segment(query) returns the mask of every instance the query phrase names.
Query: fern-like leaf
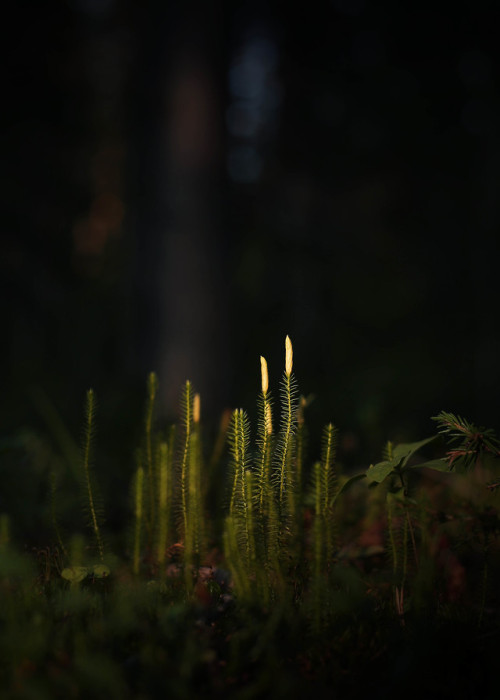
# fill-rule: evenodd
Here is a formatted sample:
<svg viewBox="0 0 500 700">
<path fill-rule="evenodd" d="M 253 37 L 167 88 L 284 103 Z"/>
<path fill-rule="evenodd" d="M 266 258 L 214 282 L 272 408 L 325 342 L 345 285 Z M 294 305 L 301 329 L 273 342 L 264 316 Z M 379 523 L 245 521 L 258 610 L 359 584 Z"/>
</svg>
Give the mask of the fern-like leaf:
<svg viewBox="0 0 500 700">
<path fill-rule="evenodd" d="M 477 426 L 463 418 L 452 413 L 443 411 L 432 419 L 438 423 L 438 432 L 445 436 L 450 444 L 455 444 L 447 453 L 447 458 L 450 469 L 459 466 L 467 470 L 474 466 L 482 453 L 486 452 L 496 457 L 500 457 L 500 441 L 496 436 L 493 430 Z"/>
</svg>

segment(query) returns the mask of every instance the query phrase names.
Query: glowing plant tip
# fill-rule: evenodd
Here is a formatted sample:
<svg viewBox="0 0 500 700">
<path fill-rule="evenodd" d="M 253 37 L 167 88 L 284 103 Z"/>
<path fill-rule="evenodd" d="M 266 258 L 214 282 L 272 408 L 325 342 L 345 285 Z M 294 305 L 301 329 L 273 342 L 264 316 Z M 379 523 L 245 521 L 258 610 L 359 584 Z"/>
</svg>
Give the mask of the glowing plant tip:
<svg viewBox="0 0 500 700">
<path fill-rule="evenodd" d="M 200 396 L 197 392 L 194 396 L 193 401 L 193 422 L 197 424 L 200 422 Z"/>
<path fill-rule="evenodd" d="M 270 435 L 271 433 L 272 435 L 272 422 L 271 407 L 269 403 L 266 404 L 265 413 L 265 423 L 266 433 Z"/>
<path fill-rule="evenodd" d="M 293 353 L 292 344 L 290 339 L 287 334 L 285 341 L 285 348 L 286 352 L 285 361 L 285 372 L 287 376 L 290 376 L 292 372 L 293 360 Z"/>
<path fill-rule="evenodd" d="M 262 392 L 264 395 L 267 393 L 269 385 L 267 363 L 266 359 L 262 356 L 260 356 L 261 368 L 261 376 Z"/>
</svg>

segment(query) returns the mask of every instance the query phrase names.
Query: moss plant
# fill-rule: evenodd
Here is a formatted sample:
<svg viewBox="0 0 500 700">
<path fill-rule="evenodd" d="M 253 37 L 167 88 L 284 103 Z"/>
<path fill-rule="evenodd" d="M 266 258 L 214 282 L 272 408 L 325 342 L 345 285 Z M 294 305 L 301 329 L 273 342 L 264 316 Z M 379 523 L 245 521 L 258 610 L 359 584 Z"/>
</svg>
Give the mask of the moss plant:
<svg viewBox="0 0 500 700">
<path fill-rule="evenodd" d="M 250 425 L 247 413 L 242 409 L 235 409 L 233 413 L 228 432 L 228 440 L 231 459 L 230 462 L 230 472 L 232 485 L 229 506 L 229 514 L 238 519 L 245 518 L 246 507 L 245 472 L 251 463 L 249 451 L 250 443 Z"/>
<path fill-rule="evenodd" d="M 261 391 L 258 397 L 258 428 L 257 439 L 258 453 L 256 475 L 256 484 L 255 488 L 257 512 L 260 521 L 264 523 L 269 508 L 270 486 L 270 474 L 273 440 L 272 402 L 269 390 L 269 384 L 267 363 L 264 357 L 261 356 Z"/>
<path fill-rule="evenodd" d="M 141 549 L 143 534 L 143 511 L 144 489 L 144 471 L 143 467 L 139 465 L 136 471 L 133 490 L 134 498 L 134 527 L 133 550 L 133 563 L 132 568 L 134 575 L 138 575 L 140 571 Z"/>
<path fill-rule="evenodd" d="M 297 492 L 300 497 L 303 493 L 303 489 L 304 485 L 303 480 L 303 473 L 306 456 L 307 438 L 307 429 L 305 421 L 305 410 L 308 404 L 307 399 L 303 396 L 301 396 L 297 413 L 297 424 L 295 440 L 296 444 L 296 482 Z"/>
<path fill-rule="evenodd" d="M 281 423 L 275 441 L 267 361 L 261 356 L 261 390 L 258 397 L 258 417 L 255 453 L 251 451 L 251 425 L 245 409 L 235 409 L 219 436 L 227 432 L 228 452 L 228 498 L 223 528 L 223 553 L 235 585 L 235 593 L 247 600 L 260 600 L 262 604 L 281 599 L 307 600 L 314 629 L 319 630 L 332 613 L 331 593 L 326 593 L 338 576 L 338 566 L 346 540 L 340 524 L 349 517 L 349 509 L 337 507 L 350 485 L 363 480 L 372 486 L 367 493 L 364 521 L 369 528 L 383 517 L 387 522 L 385 544 L 391 561 L 393 593 L 399 618 L 404 622 L 408 596 L 424 601 L 428 588 L 422 578 L 432 567 L 428 565 L 432 543 L 429 519 L 410 493 L 411 478 L 421 466 L 443 472 L 463 461 L 468 464 L 482 452 L 495 457 L 499 447 L 491 431 L 479 432 L 475 427 L 452 414 L 440 414 L 441 432 L 449 431 L 453 440 L 464 439 L 465 443 L 443 459 L 414 464 L 416 455 L 436 438 L 395 446 L 389 441 L 383 450 L 383 461 L 369 467 L 365 472 L 343 480 L 341 489 L 336 464 L 337 430 L 331 422 L 323 430 L 321 459 L 314 464 L 310 477 L 304 476 L 305 398 L 297 399 L 298 390 L 293 373 L 293 348 L 289 336 L 285 341 L 285 368 L 281 389 Z M 157 375 L 149 374 L 145 440 L 134 482 L 134 531 L 132 553 L 132 572 L 139 576 L 144 555 L 148 553 L 164 580 L 168 560 L 182 560 L 186 593 L 193 594 L 200 566 L 208 561 L 207 530 L 214 491 L 207 482 L 207 475 L 213 478 L 219 466 L 204 470 L 199 396 L 187 381 L 182 391 L 179 429 L 171 428 L 167 438 L 154 429 L 153 413 L 158 389 Z M 86 421 L 83 457 L 86 490 L 91 526 L 101 561 L 104 554 L 90 471 L 91 440 L 94 420 L 94 394 L 90 391 L 87 396 Z M 305 526 L 306 501 L 313 511 L 312 527 Z M 145 528 L 153 528 L 153 540 L 146 552 Z M 304 495 L 307 481 L 312 485 L 311 499 Z M 420 556 L 427 558 L 426 568 L 420 568 Z M 211 455 L 223 456 L 220 444 Z M 371 545 L 370 552 L 379 552 L 381 548 Z"/>
<path fill-rule="evenodd" d="M 171 497 L 171 473 L 172 461 L 169 446 L 166 442 L 161 442 L 159 448 L 157 488 L 158 500 L 158 530 L 156 548 L 156 555 L 157 563 L 161 567 L 165 564 L 167 545 L 169 538 L 169 508 Z"/>
<path fill-rule="evenodd" d="M 85 416 L 84 442 L 82 463 L 90 524 L 94 535 L 98 553 L 101 563 L 104 559 L 104 550 L 99 521 L 98 510 L 96 503 L 92 482 L 91 473 L 91 447 L 93 435 L 95 427 L 95 395 L 91 388 L 87 393 Z"/>
<path fill-rule="evenodd" d="M 203 491 L 201 477 L 201 464 L 202 458 L 200 424 L 200 394 L 194 394 L 193 400 L 192 423 L 188 460 L 187 479 L 188 483 L 187 490 L 188 494 L 187 509 L 187 528 L 185 532 L 185 552 L 186 562 L 192 565 L 199 561 L 204 543 Z"/>
<path fill-rule="evenodd" d="M 315 633 L 320 631 L 322 619 L 325 603 L 323 594 L 324 588 L 324 582 L 325 536 L 325 515 L 324 482 L 322 466 L 320 462 L 315 462 L 313 470 L 314 504 L 315 508 L 313 535 L 313 564 L 311 588 L 312 594 L 312 626 Z"/>
<path fill-rule="evenodd" d="M 36 549 L 37 576 L 12 547 L 9 515 L 0 516 L 0 684 L 6 697 L 61 697 L 84 693 L 92 697 L 220 697 L 221 691 L 234 697 L 358 697 L 381 688 L 387 697 L 400 696 L 402 672 L 421 696 L 433 696 L 438 672 L 448 673 L 437 690 L 461 699 L 473 688 L 475 697 L 496 697 L 495 665 L 500 603 L 500 523 L 498 498 L 500 443 L 494 434 L 450 413 L 438 414 L 438 434 L 413 443 L 386 444 L 381 460 L 348 477 L 342 474 L 337 427 L 328 422 L 311 465 L 306 454 L 305 398 L 297 399 L 291 340 L 285 339 L 285 369 L 280 392 L 280 424 L 275 428 L 267 364 L 262 356 L 255 441 L 247 413 L 241 407 L 223 415 L 214 448 L 205 449 L 200 400 L 189 381 L 183 387 L 178 425 L 167 427 L 154 418 L 158 384 L 155 374 L 148 377 L 145 415 L 138 451 L 131 464 L 130 543 L 125 556 L 116 555 L 111 572 L 104 564 L 103 527 L 96 501 L 92 454 L 96 397 L 88 391 L 80 468 L 88 520 L 99 563 L 90 558 L 88 542 L 80 535 L 69 539 L 67 568 L 63 568 L 52 480 L 47 512 L 52 518 L 54 546 Z M 471 677 L 466 681 L 456 675 L 466 668 Z M 47 477 L 60 458 L 47 466 Z"/>
<path fill-rule="evenodd" d="M 227 561 L 231 563 L 231 575 L 234 583 L 235 593 L 239 599 L 249 601 L 252 599 L 252 588 L 239 540 L 240 528 L 233 515 L 228 515 L 225 520 L 223 536 L 223 547 Z"/>
<path fill-rule="evenodd" d="M 245 540 L 245 553 L 246 563 L 250 572 L 255 575 L 256 565 L 256 535 L 254 515 L 254 500 L 253 477 L 251 469 L 247 469 L 244 475 L 245 503 L 244 518 Z"/>
<path fill-rule="evenodd" d="M 288 498 L 288 494 L 293 491 L 294 486 L 293 479 L 293 439 L 297 417 L 297 387 L 293 372 L 293 350 L 290 338 L 286 335 L 285 346 L 285 369 L 281 384 L 282 398 L 282 422 L 275 453 L 274 470 L 274 479 L 278 492 L 278 499 L 281 518 L 285 522 L 289 513 L 289 506 L 292 501 Z"/>
<path fill-rule="evenodd" d="M 187 381 L 182 392 L 181 403 L 181 420 L 182 440 L 180 466 L 179 470 L 180 478 L 180 492 L 181 496 L 180 501 L 181 516 L 180 518 L 182 531 L 182 535 L 186 540 L 187 536 L 189 523 L 188 514 L 188 492 L 189 488 L 188 477 L 188 471 L 190 454 L 193 419 L 193 392 L 191 383 Z"/>
<path fill-rule="evenodd" d="M 327 565 L 331 564 L 333 557 L 334 540 L 335 534 L 334 535 L 335 524 L 332 505 L 337 485 L 337 478 L 334 467 L 337 444 L 337 431 L 331 422 L 324 428 L 321 470 L 321 491 L 322 501 L 321 514 L 324 521 L 325 541 L 325 550 Z"/>
<path fill-rule="evenodd" d="M 148 377 L 147 387 L 148 391 L 145 420 L 145 459 L 147 474 L 147 489 L 149 502 L 148 517 L 148 527 L 150 534 L 150 542 L 152 542 L 154 529 L 156 520 L 156 511 L 155 484 L 156 486 L 155 472 L 153 438 L 153 421 L 155 406 L 158 390 L 158 379 L 155 373 L 151 372 Z"/>
</svg>

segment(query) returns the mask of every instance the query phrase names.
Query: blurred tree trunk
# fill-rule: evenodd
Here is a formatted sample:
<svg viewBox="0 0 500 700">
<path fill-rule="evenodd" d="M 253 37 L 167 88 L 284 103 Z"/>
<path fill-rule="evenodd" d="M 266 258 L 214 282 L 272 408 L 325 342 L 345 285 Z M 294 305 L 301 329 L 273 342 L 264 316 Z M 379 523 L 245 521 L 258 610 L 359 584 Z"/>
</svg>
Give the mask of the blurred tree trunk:
<svg viewBox="0 0 500 700">
<path fill-rule="evenodd" d="M 181 386 L 187 378 L 201 394 L 203 405 L 219 409 L 224 404 L 224 381 L 227 376 L 225 271 L 224 266 L 224 243 L 220 207 L 222 182 L 221 165 L 221 88 L 215 80 L 225 73 L 215 65 L 220 58 L 220 18 L 213 7 L 194 2 L 183 5 L 181 17 L 173 17 L 168 4 L 147 17 L 138 80 L 145 82 L 139 88 L 136 120 L 140 137 L 137 142 L 139 187 L 135 233 L 137 240 L 137 274 L 140 302 L 141 365 L 144 372 L 154 368 L 159 371 L 165 410 L 170 414 L 175 411 Z"/>
</svg>

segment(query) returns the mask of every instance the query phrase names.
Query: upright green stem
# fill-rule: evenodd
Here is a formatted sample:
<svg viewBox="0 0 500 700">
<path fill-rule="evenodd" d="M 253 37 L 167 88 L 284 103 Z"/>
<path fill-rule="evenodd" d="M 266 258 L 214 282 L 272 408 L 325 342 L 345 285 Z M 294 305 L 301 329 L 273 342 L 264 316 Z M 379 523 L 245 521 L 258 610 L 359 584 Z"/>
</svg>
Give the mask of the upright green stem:
<svg viewBox="0 0 500 700">
<path fill-rule="evenodd" d="M 93 389 L 87 391 L 86 415 L 85 436 L 84 447 L 83 464 L 87 494 L 91 519 L 92 528 L 96 539 L 100 560 L 103 561 L 104 555 L 103 545 L 95 507 L 90 475 L 90 462 L 91 442 L 93 431 L 93 422 L 95 411 L 95 399 Z"/>
<path fill-rule="evenodd" d="M 144 472 L 143 466 L 139 466 L 136 472 L 134 490 L 134 540 L 133 563 L 133 571 L 134 575 L 138 575 L 140 566 L 141 536 L 143 513 Z"/>
<path fill-rule="evenodd" d="M 267 392 L 261 394 L 259 398 L 260 417 L 259 418 L 259 436 L 258 440 L 259 454 L 257 472 L 257 494 L 258 514 L 261 521 L 264 516 L 266 495 L 269 484 L 269 475 L 271 456 L 272 430 L 272 421 L 270 400 Z"/>
<path fill-rule="evenodd" d="M 287 467 L 289 458 L 289 454 L 292 432 L 292 408 L 291 385 L 291 375 L 284 374 L 283 382 L 284 390 L 285 410 L 284 415 L 285 419 L 282 437 L 282 444 L 280 456 L 279 472 L 280 476 L 279 487 L 279 496 L 280 508 L 283 509 L 285 491 L 288 485 L 287 481 L 289 476 Z"/>
<path fill-rule="evenodd" d="M 334 528 L 332 503 L 334 486 L 336 482 L 336 476 L 334 470 L 334 466 L 336 447 L 336 430 L 331 422 L 324 428 L 321 482 L 322 484 L 322 511 L 324 520 L 326 553 L 328 564 L 330 564 L 333 553 L 333 532 Z"/>
<path fill-rule="evenodd" d="M 399 470 L 399 475 L 403 490 L 404 500 L 404 505 L 406 517 L 411 539 L 415 562 L 418 569 L 419 564 L 418 555 L 415 536 L 406 499 L 407 499 L 408 495 L 408 487 L 406 483 L 403 478 L 403 472 Z"/>
<path fill-rule="evenodd" d="M 252 571 L 255 571 L 256 557 L 255 532 L 255 527 L 253 513 L 253 482 L 252 473 L 249 469 L 245 471 L 244 487 L 246 496 L 245 521 L 246 557 L 247 561 Z"/>
<path fill-rule="evenodd" d="M 148 377 L 148 398 L 145 422 L 145 436 L 146 462 L 148 473 L 149 516 L 149 526 L 151 537 L 155 526 L 156 513 L 154 468 L 153 459 L 152 432 L 154 409 L 158 386 L 158 380 L 155 373 L 151 372 Z"/>
<path fill-rule="evenodd" d="M 319 461 L 314 464 L 314 481 L 315 503 L 314 527 L 313 531 L 314 535 L 314 561 L 312 586 L 313 604 L 313 624 L 315 632 L 319 631 L 321 624 L 323 602 L 322 589 L 322 577 L 324 546 L 323 532 L 324 528 L 324 518 L 322 490 L 321 465 Z"/>
<path fill-rule="evenodd" d="M 186 381 L 183 397 L 183 413 L 182 418 L 184 425 L 184 442 L 182 451 L 181 466 L 181 478 L 180 480 L 182 517 L 184 536 L 185 538 L 188 528 L 188 505 L 187 500 L 188 496 L 187 479 L 187 470 L 191 440 L 192 422 L 192 391 L 191 382 Z"/>
<path fill-rule="evenodd" d="M 230 516 L 233 516 L 237 495 L 238 482 L 241 476 L 242 467 L 241 440 L 241 409 L 235 409 L 233 413 L 230 428 L 230 437 L 232 441 L 231 447 L 231 451 L 233 462 L 233 482 L 229 510 Z"/>
<path fill-rule="evenodd" d="M 166 442 L 161 442 L 159 450 L 159 463 L 158 486 L 158 528 L 157 551 L 157 559 L 159 566 L 165 562 L 168 536 L 168 504 L 170 496 L 169 471 L 170 462 L 168 446 Z"/>
</svg>

